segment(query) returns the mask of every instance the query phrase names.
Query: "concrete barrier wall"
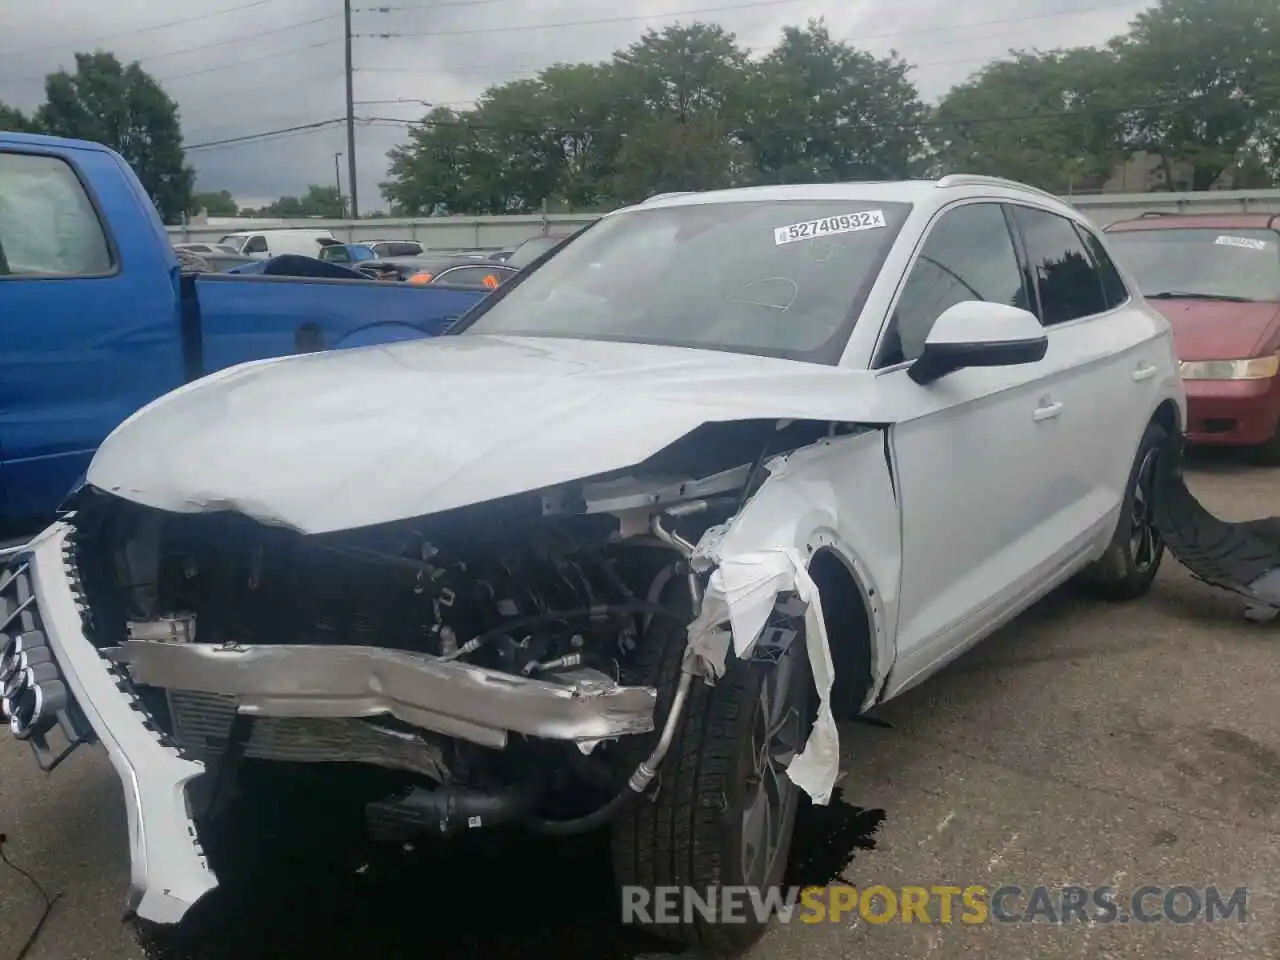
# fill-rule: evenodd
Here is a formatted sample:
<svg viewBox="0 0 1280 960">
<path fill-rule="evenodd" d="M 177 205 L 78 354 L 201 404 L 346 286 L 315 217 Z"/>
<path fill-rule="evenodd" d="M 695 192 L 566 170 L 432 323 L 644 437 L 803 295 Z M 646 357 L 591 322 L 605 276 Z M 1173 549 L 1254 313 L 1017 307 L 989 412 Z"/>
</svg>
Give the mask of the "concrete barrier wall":
<svg viewBox="0 0 1280 960">
<path fill-rule="evenodd" d="M 414 239 L 430 249 L 482 249 L 511 247 L 532 236 L 571 232 L 596 220 L 595 214 L 552 214 L 548 215 L 412 218 L 382 218 L 356 221 L 315 219 L 246 221 L 233 225 L 195 225 L 167 228 L 174 240 L 216 241 L 225 234 L 250 229 L 297 227 L 331 230 L 335 237 L 350 242 L 390 239 Z M 1151 212 L 1184 213 L 1232 213 L 1255 212 L 1280 213 L 1280 190 L 1089 195 L 1064 198 L 1100 226 Z"/>
</svg>

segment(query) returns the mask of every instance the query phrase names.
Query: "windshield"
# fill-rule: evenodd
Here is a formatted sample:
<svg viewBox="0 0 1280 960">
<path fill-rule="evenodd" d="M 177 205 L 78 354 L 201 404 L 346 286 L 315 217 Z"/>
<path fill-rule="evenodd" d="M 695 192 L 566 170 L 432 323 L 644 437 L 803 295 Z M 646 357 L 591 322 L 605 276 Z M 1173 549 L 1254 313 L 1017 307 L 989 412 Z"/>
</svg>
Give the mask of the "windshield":
<svg viewBox="0 0 1280 960">
<path fill-rule="evenodd" d="M 1146 297 L 1180 299 L 1205 298 L 1256 301 L 1280 300 L 1280 237 L 1272 230 L 1239 228 L 1181 228 L 1173 229 L 1119 231 L 1107 233 L 1109 244 L 1120 263 L 1127 268 Z"/>
<path fill-rule="evenodd" d="M 221 238 L 219 243 L 229 247 L 235 252 L 239 253 L 247 240 L 248 234 L 229 234 Z"/>
<path fill-rule="evenodd" d="M 460 331 L 464 333 L 584 338 L 696 347 L 835 363 L 862 303 L 910 208 L 910 204 L 823 200 L 702 203 L 634 210 L 603 218 L 534 271 L 513 282 L 508 292 L 482 307 Z"/>
</svg>

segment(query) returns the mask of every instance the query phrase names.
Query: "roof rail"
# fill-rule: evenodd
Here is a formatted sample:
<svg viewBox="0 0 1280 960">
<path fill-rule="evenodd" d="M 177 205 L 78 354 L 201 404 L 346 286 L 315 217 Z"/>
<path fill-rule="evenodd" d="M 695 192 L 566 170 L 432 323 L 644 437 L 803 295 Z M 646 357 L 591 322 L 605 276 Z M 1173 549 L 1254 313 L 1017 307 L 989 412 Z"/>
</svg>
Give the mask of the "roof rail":
<svg viewBox="0 0 1280 960">
<path fill-rule="evenodd" d="M 1139 219 L 1151 217 L 1162 217 L 1172 215 L 1165 211 L 1145 211 L 1140 214 Z"/>
<path fill-rule="evenodd" d="M 641 203 L 647 203 L 659 200 L 686 195 L 691 195 L 697 191 L 675 191 L 673 192 L 666 192 L 652 195 L 644 199 Z"/>
<path fill-rule="evenodd" d="M 938 188 L 947 188 L 967 185 L 980 186 L 984 185 L 1001 186 L 1010 189 L 1020 190 L 1062 202 L 1060 198 L 1042 189 L 1017 181 L 1000 177 L 976 174 L 961 174 L 946 174 L 935 183 Z"/>
</svg>

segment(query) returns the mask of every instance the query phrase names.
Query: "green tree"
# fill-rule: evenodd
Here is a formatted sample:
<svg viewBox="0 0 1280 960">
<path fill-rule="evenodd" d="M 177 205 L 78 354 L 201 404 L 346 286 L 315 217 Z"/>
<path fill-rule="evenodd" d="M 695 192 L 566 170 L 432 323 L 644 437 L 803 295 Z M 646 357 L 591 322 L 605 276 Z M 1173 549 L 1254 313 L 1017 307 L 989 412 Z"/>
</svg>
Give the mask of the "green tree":
<svg viewBox="0 0 1280 960">
<path fill-rule="evenodd" d="M 259 216 L 285 218 L 301 218 L 312 217 L 338 219 L 345 215 L 345 202 L 335 186 L 324 186 L 312 184 L 303 196 L 285 196 L 253 213 Z"/>
<path fill-rule="evenodd" d="M 908 75 L 910 65 L 895 54 L 880 59 L 833 39 L 822 20 L 811 20 L 805 28 L 787 27 L 779 44 L 757 64 L 750 77 L 748 118 L 745 138 L 751 147 L 755 172 L 761 181 L 771 183 L 901 178 L 907 176 L 911 164 L 923 151 L 920 125 L 927 111 Z"/>
<path fill-rule="evenodd" d="M 188 213 L 196 214 L 203 211 L 210 216 L 223 217 L 235 217 L 240 210 L 233 196 L 226 190 L 214 192 L 201 192 L 193 194 Z"/>
<path fill-rule="evenodd" d="M 1130 94 L 1119 86 L 1119 61 L 1113 52 L 1089 48 L 1043 52 L 1015 52 L 1012 60 L 991 63 L 945 95 L 926 128 L 934 153 L 929 166 L 931 175 L 962 172 L 1004 176 L 1056 192 L 1100 188 L 1127 154 L 1121 106 L 1132 102 Z"/>
<path fill-rule="evenodd" d="M 1207 190 L 1275 130 L 1280 112 L 1280 5 L 1273 0 L 1161 0 L 1151 9 L 1137 15 L 1127 34 L 1111 44 L 1123 63 L 1123 86 L 1129 102 L 1141 108 L 1130 111 L 1126 118 L 1130 146 L 1159 157 L 1165 189 Z"/>
<path fill-rule="evenodd" d="M 47 133 L 96 141 L 116 149 L 133 168 L 166 223 L 177 222 L 190 206 L 195 172 L 185 163 L 178 107 L 159 85 L 137 62 L 124 66 L 112 53 L 98 52 L 91 54 L 77 53 L 75 73 L 64 70 L 48 75 L 45 85 L 46 103 L 36 112 L 37 123 Z"/>
<path fill-rule="evenodd" d="M 389 153 L 389 180 L 380 185 L 384 198 L 397 210 L 408 216 L 455 214 L 474 212 L 477 200 L 471 191 L 469 180 L 480 151 L 475 132 L 469 123 L 469 116 L 445 107 L 436 107 L 410 129 L 408 142 L 393 148 Z"/>
<path fill-rule="evenodd" d="M 556 132 L 555 148 L 559 179 L 557 194 L 571 210 L 585 210 L 611 206 L 614 202 L 612 188 L 626 126 L 624 119 L 630 112 L 624 89 L 614 64 L 558 64 L 541 72 L 549 126 Z"/>
<path fill-rule="evenodd" d="M 0 131 L 8 131 L 24 133 L 30 133 L 39 132 L 39 128 L 33 117 L 29 117 L 20 110 L 9 106 L 0 100 Z"/>
<path fill-rule="evenodd" d="M 554 195 L 560 180 L 560 156 L 557 133 L 550 129 L 550 111 L 546 88 L 541 79 L 525 79 L 490 88 L 482 95 L 469 119 L 476 139 L 471 146 L 472 153 L 469 189 L 479 212 L 493 214 L 529 213 L 539 209 L 542 201 Z"/>
<path fill-rule="evenodd" d="M 747 52 L 737 45 L 734 35 L 715 24 L 694 23 L 688 26 L 674 25 L 659 32 L 650 30 L 640 40 L 614 55 L 614 70 L 620 90 L 624 91 L 628 108 L 622 119 L 626 133 L 617 156 L 613 192 L 623 202 L 635 202 L 655 192 L 710 189 L 732 185 L 748 179 L 749 158 L 741 139 L 747 109 Z"/>
</svg>

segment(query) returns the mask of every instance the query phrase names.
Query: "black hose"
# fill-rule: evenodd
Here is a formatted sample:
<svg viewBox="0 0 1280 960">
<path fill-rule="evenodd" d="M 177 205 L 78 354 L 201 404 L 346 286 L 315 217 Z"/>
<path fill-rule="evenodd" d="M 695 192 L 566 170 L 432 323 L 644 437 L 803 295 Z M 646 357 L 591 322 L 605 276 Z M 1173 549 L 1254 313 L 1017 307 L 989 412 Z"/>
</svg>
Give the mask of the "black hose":
<svg viewBox="0 0 1280 960">
<path fill-rule="evenodd" d="M 459 653 L 471 653 L 490 641 L 514 630 L 554 621 L 564 621 L 585 617 L 647 613 L 656 616 L 663 616 L 678 621 L 682 626 L 688 624 L 688 618 L 660 604 L 639 600 L 617 604 L 607 604 L 563 610 L 554 610 L 510 619 L 489 630 L 478 634 L 464 644 Z"/>
<path fill-rule="evenodd" d="M 567 820 L 552 820 L 531 816 L 522 817 L 519 822 L 525 827 L 538 834 L 550 836 L 568 836 L 586 833 L 605 826 L 615 818 L 634 806 L 646 793 L 634 791 L 628 785 L 603 806 L 584 816 Z"/>
</svg>

